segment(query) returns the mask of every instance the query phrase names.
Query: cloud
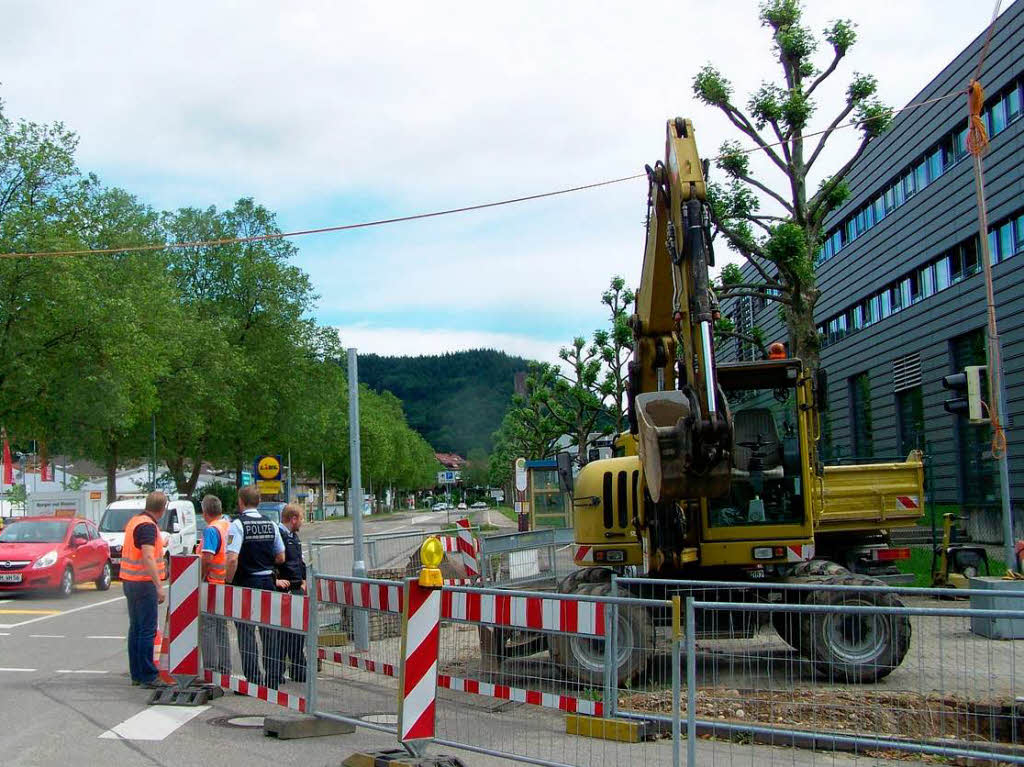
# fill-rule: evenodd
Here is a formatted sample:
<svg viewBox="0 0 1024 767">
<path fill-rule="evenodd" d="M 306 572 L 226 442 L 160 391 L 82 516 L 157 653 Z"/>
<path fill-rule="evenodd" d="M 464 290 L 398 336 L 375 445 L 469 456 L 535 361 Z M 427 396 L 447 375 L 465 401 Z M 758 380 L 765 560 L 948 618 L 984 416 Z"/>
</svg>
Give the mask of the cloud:
<svg viewBox="0 0 1024 767">
<path fill-rule="evenodd" d="M 5 4 L 5 41 L 0 56 L 6 114 L 40 121 L 63 120 L 81 135 L 79 165 L 163 208 L 229 204 L 250 194 L 277 212 L 284 230 L 368 220 L 513 197 L 640 172 L 663 153 L 665 120 L 678 114 L 693 118 L 702 154 L 712 156 L 723 139 L 738 137 L 725 118 L 693 100 L 690 78 L 704 62 L 714 61 L 732 81 L 739 101 L 778 70 L 752 0 L 596 4 L 582 1 L 505 3 L 359 3 L 183 0 L 171 6 L 122 0 L 53 3 L 13 0 Z M 604 319 L 598 296 L 614 273 L 637 282 L 642 257 L 646 186 L 641 181 L 508 207 L 370 230 L 299 239 L 301 264 L 320 293 L 320 319 L 372 320 L 460 308 L 471 333 L 515 312 L 553 318 L 552 325 L 586 334 Z M 854 18 L 860 39 L 822 96 L 811 126 L 826 125 L 842 103 L 846 81 L 856 71 L 878 74 L 882 99 L 897 105 L 908 102 L 987 22 L 986 13 L 966 14 L 954 0 L 910 0 L 894 3 L 836 0 L 807 4 L 807 23 L 817 31 L 833 16 Z M 846 129 L 819 160 L 821 174 L 834 170 L 854 148 L 858 133 Z M 778 180 L 771 165 L 755 156 L 752 167 L 765 180 Z M 538 330 L 532 337 L 543 346 L 548 338 Z"/>
<path fill-rule="evenodd" d="M 369 353 L 387 356 L 408 356 L 429 355 L 473 349 L 496 349 L 531 360 L 559 363 L 558 350 L 562 343 L 541 341 L 528 336 L 493 332 L 461 331 L 442 329 L 395 327 L 371 327 L 360 325 L 338 326 L 339 336 L 344 346 L 357 348 L 360 353 Z"/>
</svg>

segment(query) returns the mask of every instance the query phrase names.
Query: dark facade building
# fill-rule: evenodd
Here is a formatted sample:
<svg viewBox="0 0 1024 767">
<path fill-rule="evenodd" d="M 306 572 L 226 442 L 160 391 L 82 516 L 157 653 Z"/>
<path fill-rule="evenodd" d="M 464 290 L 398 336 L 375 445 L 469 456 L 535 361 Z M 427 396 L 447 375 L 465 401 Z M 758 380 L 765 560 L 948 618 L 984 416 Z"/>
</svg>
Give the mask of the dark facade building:
<svg viewBox="0 0 1024 767">
<path fill-rule="evenodd" d="M 967 365 L 986 364 L 986 301 L 979 257 L 978 224 L 972 161 L 966 150 L 966 97 L 962 95 L 899 113 L 890 131 L 870 146 L 847 177 L 852 196 L 828 221 L 825 242 L 818 255 L 817 275 L 822 294 L 815 316 L 822 341 L 822 363 L 829 375 L 829 415 L 822 447 L 825 457 L 892 459 L 920 446 L 928 456 L 936 501 L 964 507 L 971 518 L 968 527 L 977 539 L 999 541 L 999 485 L 988 426 L 973 426 L 945 412 L 942 377 Z M 1024 162 L 1024 3 L 1016 2 L 998 19 L 981 79 L 986 91 L 984 116 L 991 141 L 984 162 L 993 275 L 1005 373 L 1011 482 L 1017 528 L 1024 526 L 1024 370 Z M 974 72 L 984 39 L 982 34 L 911 100 L 913 104 L 963 90 Z M 768 340 L 786 340 L 776 306 L 748 298 L 728 300 L 721 309 L 741 328 L 760 327 Z M 721 351 L 722 358 L 751 357 L 754 349 L 731 340 Z"/>
</svg>

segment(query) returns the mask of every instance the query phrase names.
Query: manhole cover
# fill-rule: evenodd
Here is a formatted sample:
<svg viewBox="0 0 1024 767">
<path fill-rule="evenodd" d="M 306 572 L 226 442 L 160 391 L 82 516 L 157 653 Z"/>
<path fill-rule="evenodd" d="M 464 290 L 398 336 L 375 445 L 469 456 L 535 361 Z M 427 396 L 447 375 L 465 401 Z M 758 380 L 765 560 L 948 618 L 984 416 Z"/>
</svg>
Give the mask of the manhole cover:
<svg viewBox="0 0 1024 767">
<path fill-rule="evenodd" d="M 358 717 L 364 721 L 381 724 L 390 725 L 397 725 L 398 721 L 397 715 L 389 713 L 375 713 L 371 714 L 366 714 Z"/>
<path fill-rule="evenodd" d="M 224 723 L 229 726 L 251 728 L 262 728 L 264 725 L 264 716 L 238 716 L 226 719 Z"/>
</svg>

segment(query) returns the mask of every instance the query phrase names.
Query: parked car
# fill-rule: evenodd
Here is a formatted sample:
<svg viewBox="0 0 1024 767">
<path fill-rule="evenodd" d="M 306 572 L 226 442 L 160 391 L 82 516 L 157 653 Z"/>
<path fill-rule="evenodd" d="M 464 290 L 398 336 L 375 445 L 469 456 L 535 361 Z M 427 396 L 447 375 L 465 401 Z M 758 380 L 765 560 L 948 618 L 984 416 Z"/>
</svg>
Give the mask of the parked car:
<svg viewBox="0 0 1024 767">
<path fill-rule="evenodd" d="M 197 516 L 194 503 L 186 498 L 169 501 L 166 511 L 158 523 L 162 535 L 165 552 L 165 569 L 169 574 L 169 556 L 174 555 L 193 554 L 197 541 Z M 124 537 L 124 531 L 130 519 L 143 511 L 145 503 L 144 497 L 112 502 L 106 509 L 100 521 L 99 530 L 101 536 L 110 545 L 112 566 L 116 577 L 119 573 Z"/>
<path fill-rule="evenodd" d="M 258 504 L 257 510 L 262 516 L 270 521 L 280 524 L 282 511 L 286 505 L 284 502 L 278 502 L 266 501 Z"/>
<path fill-rule="evenodd" d="M 467 510 L 468 508 L 467 504 L 464 502 L 459 502 L 457 506 L 458 511 L 459 510 Z"/>
<path fill-rule="evenodd" d="M 93 581 L 99 591 L 108 590 L 113 576 L 109 546 L 92 522 L 80 517 L 61 518 L 46 516 L 17 518 L 6 525 L 0 535 L 0 591 L 24 591 L 40 589 L 56 590 L 60 596 L 68 597 L 74 590 L 75 584 Z"/>
<path fill-rule="evenodd" d="M 431 510 L 434 511 L 443 511 L 447 509 L 447 503 L 439 502 L 432 505 Z"/>
<path fill-rule="evenodd" d="M 489 507 L 487 503 L 482 501 L 477 501 L 470 505 L 470 509 L 488 509 Z"/>
</svg>

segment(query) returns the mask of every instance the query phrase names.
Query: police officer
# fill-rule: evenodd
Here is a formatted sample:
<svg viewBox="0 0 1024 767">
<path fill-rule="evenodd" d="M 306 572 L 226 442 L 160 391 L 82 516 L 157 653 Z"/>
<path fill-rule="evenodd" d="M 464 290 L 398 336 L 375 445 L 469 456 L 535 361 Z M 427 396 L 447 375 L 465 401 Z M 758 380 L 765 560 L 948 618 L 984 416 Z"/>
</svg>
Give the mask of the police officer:
<svg viewBox="0 0 1024 767">
<path fill-rule="evenodd" d="M 226 580 L 233 585 L 273 591 L 275 587 L 274 567 L 285 560 L 285 548 L 278 525 L 262 516 L 257 510 L 260 500 L 260 490 L 254 485 L 247 485 L 239 489 L 238 504 L 240 514 L 229 526 L 226 550 Z M 280 631 L 260 626 L 259 631 L 265 675 L 261 674 L 255 628 L 250 624 L 235 622 L 244 676 L 251 683 L 277 689 L 282 682 L 283 668 L 280 655 L 281 651 Z"/>
<path fill-rule="evenodd" d="M 305 593 L 306 566 L 302 557 L 302 546 L 298 533 L 303 523 L 303 510 L 296 504 L 289 504 L 282 510 L 280 529 L 285 548 L 285 562 L 277 566 L 276 583 L 278 590 L 298 594 Z M 303 635 L 294 633 L 282 632 L 281 639 L 283 648 L 282 657 L 282 664 L 288 664 L 289 679 L 298 682 L 304 682 L 306 678 L 306 661 Z"/>
</svg>

